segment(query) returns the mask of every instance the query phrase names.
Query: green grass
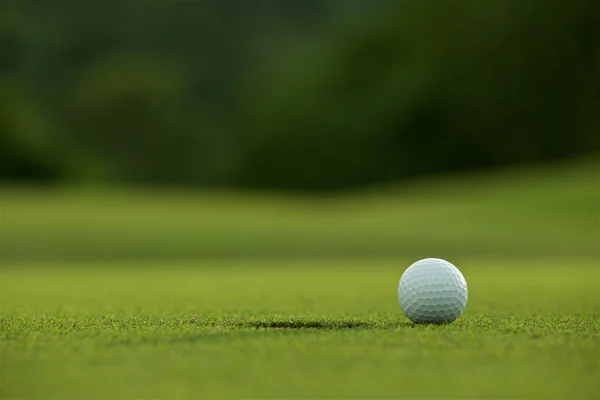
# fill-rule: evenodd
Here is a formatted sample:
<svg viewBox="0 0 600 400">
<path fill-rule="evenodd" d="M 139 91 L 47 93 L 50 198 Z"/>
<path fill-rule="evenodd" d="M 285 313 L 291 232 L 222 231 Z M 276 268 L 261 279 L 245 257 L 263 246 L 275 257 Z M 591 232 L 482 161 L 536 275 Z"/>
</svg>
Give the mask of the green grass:
<svg viewBox="0 0 600 400">
<path fill-rule="evenodd" d="M 224 193 L 188 191 L 126 190 L 105 191 L 80 188 L 54 189 L 0 187 L 0 260 L 97 260 L 198 258 L 339 257 L 419 257 L 424 254 L 444 254 L 449 257 L 468 255 L 575 256 L 597 256 L 600 194 L 599 157 L 540 167 L 429 179 L 394 187 L 322 197 L 273 195 L 253 193 Z"/>
<path fill-rule="evenodd" d="M 466 258 L 454 261 L 462 268 L 471 289 L 466 313 L 451 326 L 414 326 L 401 313 L 396 300 L 396 284 L 409 259 L 278 261 L 221 261 L 155 264 L 141 274 L 142 264 L 119 263 L 64 266 L 14 264 L 1 272 L 1 398 L 267 398 L 418 398 L 599 398 L 600 327 L 599 270 L 595 259 L 512 259 Z"/>
<path fill-rule="evenodd" d="M 599 166 L 597 157 L 538 167 L 431 179 L 393 187 L 322 197 L 180 191 L 0 187 L 0 398 L 424 398 L 600 398 L 600 359 Z M 396 299 L 397 283 L 406 266 L 423 257 L 444 257 L 462 269 L 469 286 L 469 300 L 465 314 L 449 326 L 412 325 L 402 314 Z"/>
</svg>

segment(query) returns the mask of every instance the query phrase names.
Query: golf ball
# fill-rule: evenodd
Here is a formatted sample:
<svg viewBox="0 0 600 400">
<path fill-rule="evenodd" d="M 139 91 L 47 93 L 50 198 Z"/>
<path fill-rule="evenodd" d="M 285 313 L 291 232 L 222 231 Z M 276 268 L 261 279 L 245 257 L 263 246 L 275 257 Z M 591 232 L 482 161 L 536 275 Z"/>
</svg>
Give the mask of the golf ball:
<svg viewBox="0 0 600 400">
<path fill-rule="evenodd" d="M 409 266 L 400 278 L 398 289 L 398 300 L 401 308 L 406 316 L 415 323 L 450 323 L 457 319 L 463 312 L 467 303 L 468 293 L 466 281 L 461 272 L 451 263 L 442 259 L 434 258 L 427 258 L 418 261 Z"/>
</svg>

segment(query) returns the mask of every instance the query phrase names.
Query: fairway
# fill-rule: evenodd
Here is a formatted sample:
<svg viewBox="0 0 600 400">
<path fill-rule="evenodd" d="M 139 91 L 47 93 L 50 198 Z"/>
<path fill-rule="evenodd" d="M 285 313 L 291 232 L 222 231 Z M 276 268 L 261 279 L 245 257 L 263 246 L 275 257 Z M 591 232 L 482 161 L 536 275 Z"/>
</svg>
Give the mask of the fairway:
<svg viewBox="0 0 600 400">
<path fill-rule="evenodd" d="M 98 191 L 84 188 L 0 188 L 0 398 L 78 398 L 454 398 L 547 398 L 598 399 L 600 395 L 600 292 L 597 157 L 549 167 L 434 179 L 391 188 L 325 197 L 135 190 Z M 397 300 L 398 279 L 411 263 L 425 257 L 443 257 L 460 268 L 468 283 L 469 297 L 465 313 L 451 325 L 413 325 L 402 313 Z"/>
<path fill-rule="evenodd" d="M 599 328 L 598 269 L 594 259 L 456 259 L 471 287 L 466 313 L 450 326 L 414 326 L 402 315 L 396 300 L 396 283 L 410 259 L 369 260 L 328 259 L 309 262 L 286 261 L 155 263 L 140 274 L 141 265 L 126 264 L 61 266 L 12 265 L 2 273 L 2 364 L 1 385 L 3 398 L 110 398 L 266 398 L 341 398 L 410 397 L 461 398 L 597 398 L 600 393 L 598 384 Z"/>
<path fill-rule="evenodd" d="M 0 1 L 0 400 L 274 400 L 374 399 L 480 400 L 600 400 L 600 0 L 475 1 L 354 0 L 258 1 Z"/>
</svg>

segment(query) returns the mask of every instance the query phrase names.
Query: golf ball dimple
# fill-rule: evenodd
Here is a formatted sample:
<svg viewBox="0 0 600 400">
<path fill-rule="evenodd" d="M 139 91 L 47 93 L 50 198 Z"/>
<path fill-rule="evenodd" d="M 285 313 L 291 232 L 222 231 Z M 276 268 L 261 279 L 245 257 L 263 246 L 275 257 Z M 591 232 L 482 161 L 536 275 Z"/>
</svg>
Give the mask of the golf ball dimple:
<svg viewBox="0 0 600 400">
<path fill-rule="evenodd" d="M 466 280 L 460 271 L 450 262 L 436 258 L 427 258 L 417 261 L 408 267 L 401 277 L 398 286 L 398 300 L 401 308 L 406 316 L 415 323 L 450 323 L 457 319 L 463 312 L 467 303 L 468 295 Z"/>
</svg>

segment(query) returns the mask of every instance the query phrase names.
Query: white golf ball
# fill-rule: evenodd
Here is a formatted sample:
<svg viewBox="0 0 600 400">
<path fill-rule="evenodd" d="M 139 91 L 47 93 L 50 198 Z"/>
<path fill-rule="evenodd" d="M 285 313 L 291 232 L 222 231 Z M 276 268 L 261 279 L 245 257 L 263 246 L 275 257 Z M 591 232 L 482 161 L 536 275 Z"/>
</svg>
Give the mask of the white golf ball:
<svg viewBox="0 0 600 400">
<path fill-rule="evenodd" d="M 406 316 L 415 323 L 450 323 L 457 319 L 464 311 L 468 297 L 467 283 L 461 272 L 450 262 L 436 258 L 428 258 L 417 261 L 408 267 L 401 277 L 398 286 L 398 300 L 401 308 Z"/>
</svg>

